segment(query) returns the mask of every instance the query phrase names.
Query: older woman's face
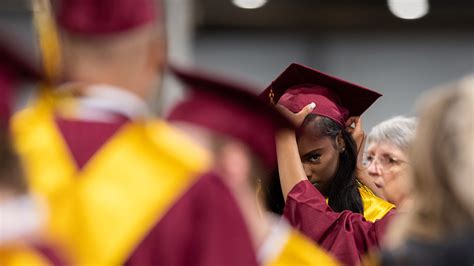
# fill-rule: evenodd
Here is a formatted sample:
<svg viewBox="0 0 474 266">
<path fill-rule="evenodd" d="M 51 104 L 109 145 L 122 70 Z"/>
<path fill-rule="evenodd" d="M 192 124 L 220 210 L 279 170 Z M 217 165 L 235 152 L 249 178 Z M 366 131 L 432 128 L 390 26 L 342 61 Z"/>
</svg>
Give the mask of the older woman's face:
<svg viewBox="0 0 474 266">
<path fill-rule="evenodd" d="M 407 156 L 403 151 L 393 144 L 388 142 L 384 142 L 380 143 L 371 143 L 369 144 L 366 156 L 366 165 L 368 168 L 368 173 L 373 179 L 376 186 L 382 189 L 385 198 L 392 203 L 398 205 L 405 197 L 407 193 L 407 186 L 409 171 L 410 170 Z"/>
</svg>

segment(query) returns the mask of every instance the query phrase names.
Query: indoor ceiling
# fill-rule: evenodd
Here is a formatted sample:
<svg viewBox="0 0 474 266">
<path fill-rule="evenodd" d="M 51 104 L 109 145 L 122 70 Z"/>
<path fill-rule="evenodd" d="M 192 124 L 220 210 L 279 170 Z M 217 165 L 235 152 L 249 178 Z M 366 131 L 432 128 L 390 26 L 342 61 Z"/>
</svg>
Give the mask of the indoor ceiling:
<svg viewBox="0 0 474 266">
<path fill-rule="evenodd" d="M 234 6 L 230 0 L 195 0 L 195 17 L 197 26 L 201 29 L 226 28 L 265 28 L 307 30 L 354 29 L 398 29 L 402 28 L 417 29 L 474 29 L 474 0 L 429 0 L 430 9 L 427 15 L 420 19 L 414 20 L 403 20 L 392 15 L 388 8 L 386 0 L 304 0 L 269 0 L 263 7 L 256 9 L 244 9 Z"/>
</svg>

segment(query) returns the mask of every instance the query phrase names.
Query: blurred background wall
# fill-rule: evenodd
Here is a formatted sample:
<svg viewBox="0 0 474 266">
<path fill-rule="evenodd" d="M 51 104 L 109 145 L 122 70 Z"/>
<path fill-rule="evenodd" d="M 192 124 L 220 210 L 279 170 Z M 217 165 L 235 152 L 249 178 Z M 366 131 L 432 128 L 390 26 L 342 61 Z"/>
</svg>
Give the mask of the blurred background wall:
<svg viewBox="0 0 474 266">
<path fill-rule="evenodd" d="M 377 123 L 392 116 L 401 114 L 414 115 L 414 104 L 421 93 L 434 86 L 454 80 L 474 71 L 474 1 L 470 0 L 303 0 L 166 0 L 170 60 L 182 64 L 192 64 L 255 85 L 257 92 L 261 92 L 290 62 L 299 62 L 379 91 L 385 95 L 365 115 L 363 128 L 368 129 Z M 27 0 L 1 0 L 0 5 L 0 18 L 1 28 L 14 33 L 28 46 L 32 56 L 39 62 L 37 48 L 31 23 L 31 9 Z M 178 99 L 182 97 L 182 92 L 177 84 L 169 80 L 165 84 L 166 90 L 160 102 L 165 111 Z"/>
<path fill-rule="evenodd" d="M 405 8 L 409 15 L 417 15 L 417 9 L 423 9 L 423 5 L 427 4 L 426 14 L 417 19 L 405 19 L 398 17 L 390 9 L 388 0 L 334 1 L 302 0 L 268 0 L 262 7 L 255 9 L 240 8 L 231 1 L 213 0 L 201 0 L 196 8 L 196 37 L 193 45 L 195 62 L 212 70 L 232 74 L 243 79 L 249 79 L 262 90 L 291 62 L 299 62 L 379 91 L 384 95 L 364 116 L 364 128 L 369 129 L 378 122 L 396 115 L 413 115 L 415 101 L 423 91 L 474 72 L 474 1 L 453 1 L 433 0 L 424 2 L 415 0 L 400 1 L 401 9 Z M 259 1 L 239 1 L 254 3 Z"/>
</svg>

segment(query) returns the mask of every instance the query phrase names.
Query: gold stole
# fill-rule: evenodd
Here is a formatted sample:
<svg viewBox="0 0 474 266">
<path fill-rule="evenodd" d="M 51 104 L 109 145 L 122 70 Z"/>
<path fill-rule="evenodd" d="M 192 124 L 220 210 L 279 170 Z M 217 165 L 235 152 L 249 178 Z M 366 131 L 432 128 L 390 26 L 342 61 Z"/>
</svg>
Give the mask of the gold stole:
<svg viewBox="0 0 474 266">
<path fill-rule="evenodd" d="M 362 200 L 364 207 L 364 216 L 367 221 L 374 222 L 384 217 L 391 209 L 396 207 L 392 204 L 376 196 L 370 189 L 363 185 L 360 185 L 359 190 Z"/>
<path fill-rule="evenodd" d="M 395 205 L 392 204 L 378 197 L 367 187 L 359 182 L 359 187 L 358 189 L 363 203 L 364 209 L 364 217 L 367 221 L 374 222 L 384 217 L 391 209 L 395 208 Z M 328 203 L 328 199 L 326 197 L 326 203 Z"/>
<path fill-rule="evenodd" d="M 279 254 L 276 259 L 267 264 L 266 266 L 275 266 L 298 265 L 304 266 L 317 265 L 339 265 L 336 260 L 331 257 L 328 253 L 323 250 L 315 245 L 311 240 L 307 239 L 299 233 L 292 229 L 290 233 L 289 237 L 283 248 Z"/>
<path fill-rule="evenodd" d="M 52 236 L 63 242 L 78 264 L 118 265 L 123 263 L 147 233 L 196 180 L 199 174 L 207 169 L 210 164 L 209 154 L 162 121 L 129 123 L 125 125 L 94 155 L 83 169 L 79 172 L 53 120 L 53 110 L 50 103 L 39 101 L 37 105 L 23 111 L 14 118 L 12 126 L 17 149 L 25 165 L 28 178 L 33 191 L 47 198 L 51 212 L 49 231 Z"/>
<path fill-rule="evenodd" d="M 26 265 L 31 266 L 46 266 L 52 264 L 44 255 L 28 246 L 19 244 L 17 245 L 4 247 L 0 247 L 0 265 L 5 266 L 22 266 Z"/>
</svg>

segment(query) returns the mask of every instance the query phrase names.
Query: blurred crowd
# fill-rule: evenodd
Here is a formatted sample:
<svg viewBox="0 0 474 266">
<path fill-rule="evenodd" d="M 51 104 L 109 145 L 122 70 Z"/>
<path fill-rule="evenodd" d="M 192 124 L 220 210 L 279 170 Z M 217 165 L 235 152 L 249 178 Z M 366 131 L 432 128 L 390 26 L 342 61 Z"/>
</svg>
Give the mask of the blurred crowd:
<svg viewBox="0 0 474 266">
<path fill-rule="evenodd" d="M 42 57 L 42 68 L 37 68 L 14 36 L 0 32 L 0 265 L 240 265 L 474 265 L 474 75 L 435 88 L 420 96 L 415 117 L 396 116 L 381 122 L 365 134 L 362 115 L 382 95 L 376 91 L 298 63 L 289 62 L 266 88 L 252 88 L 232 78 L 169 62 L 166 49 L 165 10 L 161 2 L 154 0 L 39 0 L 33 2 L 36 34 Z M 160 117 L 153 112 L 153 103 L 167 87 L 162 85 L 164 74 L 171 75 L 186 88 L 186 97 L 175 105 L 166 116 Z M 34 96 L 24 108 L 14 112 L 14 100 L 26 82 L 35 86 Z"/>
</svg>

